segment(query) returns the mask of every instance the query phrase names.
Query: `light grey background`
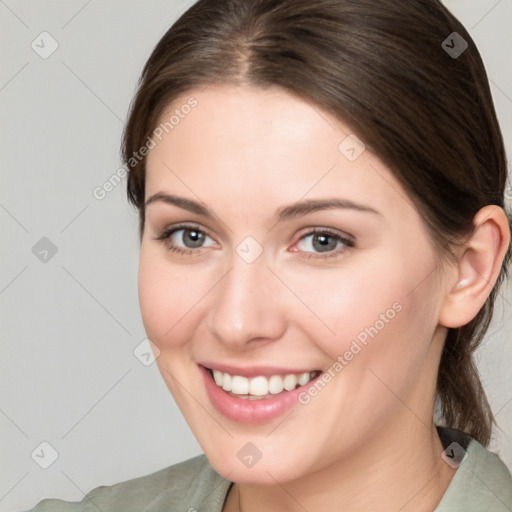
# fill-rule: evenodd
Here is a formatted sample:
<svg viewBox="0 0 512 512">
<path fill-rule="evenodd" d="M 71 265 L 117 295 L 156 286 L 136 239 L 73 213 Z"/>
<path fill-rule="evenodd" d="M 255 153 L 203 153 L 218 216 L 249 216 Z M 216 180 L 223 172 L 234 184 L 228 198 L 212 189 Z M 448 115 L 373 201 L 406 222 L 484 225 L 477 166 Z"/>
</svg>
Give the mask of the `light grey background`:
<svg viewBox="0 0 512 512">
<path fill-rule="evenodd" d="M 2 234 L 0 293 L 2 337 L 0 416 L 1 446 L 0 511 L 27 509 L 46 496 L 78 501 L 93 487 L 110 484 L 152 472 L 200 453 L 200 449 L 162 381 L 155 364 L 146 367 L 132 352 L 145 338 L 137 300 L 138 239 L 136 214 L 125 199 L 125 180 L 99 201 L 92 193 L 120 169 L 119 146 L 122 128 L 140 71 L 151 50 L 170 25 L 192 2 L 183 0 L 115 1 L 0 0 L 0 109 L 0 160 L 1 164 L 0 219 Z M 512 0 L 449 0 L 445 2 L 468 28 L 482 54 L 486 64 L 509 155 L 512 149 L 512 32 Z M 512 286 L 507 287 L 500 298 L 491 331 L 479 353 L 479 367 L 501 429 L 496 431 L 492 447 L 512 469 Z M 43 262 L 31 250 L 45 236 L 57 247 L 57 253 Z M 49 36 L 38 36 L 45 30 L 59 43 L 55 52 L 45 60 L 30 47 L 34 39 L 41 52 L 51 49 Z M 39 444 L 46 441 L 58 452 L 58 458 L 47 470 L 39 466 L 50 461 L 52 450 Z"/>
</svg>

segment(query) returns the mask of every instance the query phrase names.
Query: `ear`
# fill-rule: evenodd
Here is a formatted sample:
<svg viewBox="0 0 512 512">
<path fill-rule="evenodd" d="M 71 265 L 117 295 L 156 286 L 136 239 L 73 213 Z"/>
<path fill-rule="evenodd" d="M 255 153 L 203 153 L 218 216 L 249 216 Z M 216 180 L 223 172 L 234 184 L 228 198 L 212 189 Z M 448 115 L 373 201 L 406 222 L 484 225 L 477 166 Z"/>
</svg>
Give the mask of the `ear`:
<svg viewBox="0 0 512 512">
<path fill-rule="evenodd" d="M 473 234 L 460 250 L 449 289 L 440 313 L 439 324 L 448 328 L 455 328 L 463 326 L 469 322 L 476 316 L 488 297 L 499 275 L 505 255 L 509 246 L 511 236 L 508 218 L 504 210 L 497 205 L 488 205 L 483 208 L 474 216 L 473 223 L 475 227 Z"/>
</svg>

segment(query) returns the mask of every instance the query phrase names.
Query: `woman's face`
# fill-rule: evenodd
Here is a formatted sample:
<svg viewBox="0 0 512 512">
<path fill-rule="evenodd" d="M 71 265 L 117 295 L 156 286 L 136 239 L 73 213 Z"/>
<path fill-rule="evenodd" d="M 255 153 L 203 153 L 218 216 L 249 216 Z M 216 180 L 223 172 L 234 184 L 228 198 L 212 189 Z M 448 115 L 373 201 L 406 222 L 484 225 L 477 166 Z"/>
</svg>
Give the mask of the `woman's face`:
<svg viewBox="0 0 512 512">
<path fill-rule="evenodd" d="M 259 483 L 285 482 L 350 460 L 355 454 L 388 449 L 385 441 L 430 426 L 439 354 L 446 329 L 437 325 L 446 283 L 440 275 L 429 236 L 410 199 L 386 166 L 354 139 L 348 127 L 325 111 L 278 88 L 267 89 L 227 86 L 211 86 L 182 95 L 162 117 L 163 124 L 174 114 L 172 129 L 160 130 L 147 159 L 146 196 L 146 222 L 140 253 L 139 296 L 144 325 L 149 339 L 159 348 L 157 362 L 164 380 L 215 470 L 234 481 Z M 324 372 L 307 383 L 303 373 Z M 219 387 L 207 369 L 215 369 Z M 331 200 L 331 207 L 317 207 Z"/>
</svg>

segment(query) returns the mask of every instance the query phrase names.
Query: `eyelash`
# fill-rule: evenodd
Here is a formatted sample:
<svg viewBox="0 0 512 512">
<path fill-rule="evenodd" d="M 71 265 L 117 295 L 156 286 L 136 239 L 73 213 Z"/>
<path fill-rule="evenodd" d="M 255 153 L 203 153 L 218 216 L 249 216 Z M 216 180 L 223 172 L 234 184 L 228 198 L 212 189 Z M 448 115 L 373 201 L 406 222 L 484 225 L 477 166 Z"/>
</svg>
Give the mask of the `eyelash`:
<svg viewBox="0 0 512 512">
<path fill-rule="evenodd" d="M 325 259 L 333 257 L 337 257 L 342 253 L 346 252 L 355 246 L 354 241 L 348 237 L 344 237 L 337 232 L 327 228 L 314 228 L 302 235 L 298 241 L 302 240 L 312 235 L 319 234 L 327 235 L 343 243 L 345 247 L 334 251 L 330 251 L 325 254 L 306 252 L 307 256 L 302 255 L 303 251 L 296 250 L 292 252 L 297 252 L 302 257 L 308 259 Z M 159 241 L 164 242 L 170 238 L 174 233 L 181 230 L 196 231 L 208 236 L 208 233 L 196 225 L 187 224 L 183 224 L 166 229 L 158 236 L 153 239 Z M 200 247 L 196 249 L 184 248 L 172 245 L 172 246 L 167 245 L 167 250 L 183 255 L 192 255 L 202 248 Z"/>
</svg>

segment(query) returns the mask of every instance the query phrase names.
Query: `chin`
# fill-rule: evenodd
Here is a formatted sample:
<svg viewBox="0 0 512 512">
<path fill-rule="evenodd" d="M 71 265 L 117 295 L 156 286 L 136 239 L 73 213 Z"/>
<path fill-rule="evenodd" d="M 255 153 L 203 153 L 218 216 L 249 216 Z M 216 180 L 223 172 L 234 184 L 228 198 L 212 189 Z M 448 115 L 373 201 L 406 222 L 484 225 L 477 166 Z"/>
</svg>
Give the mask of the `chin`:
<svg viewBox="0 0 512 512">
<path fill-rule="evenodd" d="M 240 483 L 263 485 L 274 485 L 278 482 L 283 483 L 298 479 L 309 473 L 315 472 L 321 464 L 315 458 L 311 449 L 307 450 L 298 446 L 292 446 L 280 437 L 276 437 L 274 442 L 262 436 L 237 435 L 222 442 L 212 437 L 205 439 L 203 431 L 203 436 L 196 436 L 205 454 L 213 468 L 221 475 L 230 480 Z"/>
<path fill-rule="evenodd" d="M 304 468 L 299 457 L 295 462 L 283 464 L 278 460 L 268 460 L 264 463 L 263 458 L 256 463 L 251 467 L 245 467 L 237 458 L 235 463 L 232 458 L 215 455 L 210 457 L 208 453 L 206 453 L 208 460 L 217 473 L 230 480 L 238 483 L 260 485 L 275 485 L 276 482 L 283 483 L 294 480 L 301 477 L 304 473 Z M 300 473 L 296 470 L 300 467 Z"/>
</svg>

